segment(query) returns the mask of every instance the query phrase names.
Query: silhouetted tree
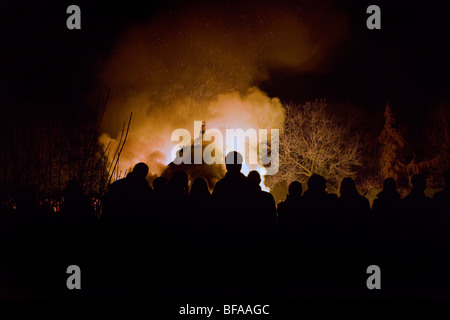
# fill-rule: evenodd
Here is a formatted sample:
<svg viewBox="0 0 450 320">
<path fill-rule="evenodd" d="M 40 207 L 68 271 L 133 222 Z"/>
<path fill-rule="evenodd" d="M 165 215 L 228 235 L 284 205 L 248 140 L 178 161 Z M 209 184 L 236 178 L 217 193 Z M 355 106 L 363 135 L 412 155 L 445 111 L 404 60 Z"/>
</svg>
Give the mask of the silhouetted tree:
<svg viewBox="0 0 450 320">
<path fill-rule="evenodd" d="M 384 114 L 385 124 L 377 140 L 381 143 L 380 154 L 380 174 L 383 179 L 391 177 L 398 182 L 400 177 L 405 175 L 406 166 L 401 160 L 404 149 L 407 143 L 402 133 L 397 126 L 394 115 L 390 106 L 386 104 Z"/>
<path fill-rule="evenodd" d="M 442 186 L 442 177 L 446 169 L 450 168 L 450 104 L 446 104 L 442 102 L 430 112 L 430 120 L 429 118 L 425 134 L 428 142 L 428 149 L 424 151 L 428 156 L 426 161 L 422 161 L 425 168 L 430 178 L 428 182 L 429 186 L 433 187 Z"/>
</svg>

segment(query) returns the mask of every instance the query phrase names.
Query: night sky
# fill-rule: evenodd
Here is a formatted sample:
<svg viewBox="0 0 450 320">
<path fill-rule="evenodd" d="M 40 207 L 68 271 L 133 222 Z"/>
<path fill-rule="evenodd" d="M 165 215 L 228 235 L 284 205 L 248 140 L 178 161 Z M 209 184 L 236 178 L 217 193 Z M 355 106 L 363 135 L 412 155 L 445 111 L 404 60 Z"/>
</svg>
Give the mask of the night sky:
<svg viewBox="0 0 450 320">
<path fill-rule="evenodd" d="M 420 121 L 424 112 L 441 101 L 448 101 L 450 85 L 450 45 L 450 5 L 445 1 L 436 2 L 414 1 L 290 1 L 285 4 L 292 7 L 315 6 L 325 15 L 333 16 L 333 8 L 339 8 L 347 18 L 349 28 L 345 38 L 334 47 L 320 67 L 312 71 L 299 74 L 287 69 L 270 69 L 270 78 L 257 84 L 271 96 L 278 96 L 283 101 L 302 102 L 317 98 L 326 98 L 330 101 L 348 103 L 369 112 L 382 110 L 385 102 L 389 101 L 396 111 L 413 122 Z M 163 15 L 186 6 L 202 8 L 204 2 L 194 1 L 188 3 L 166 2 L 120 2 L 100 1 L 93 4 L 89 1 L 68 2 L 64 1 L 53 2 L 43 1 L 29 3 L 21 1 L 0 1 L 0 37 L 1 41 L 0 60 L 2 107 L 8 110 L 22 110 L 44 112 L 59 112 L 70 115 L 97 89 L 98 81 L 97 76 L 113 49 L 119 36 L 129 26 L 150 21 L 156 14 Z M 382 30 L 368 30 L 366 26 L 366 7 L 371 4 L 380 5 L 382 14 Z M 82 30 L 68 30 L 66 26 L 66 8 L 71 4 L 80 5 L 82 16 Z M 269 10 L 271 4 L 260 4 Z M 217 2 L 217 6 L 225 5 L 225 2 Z"/>
</svg>

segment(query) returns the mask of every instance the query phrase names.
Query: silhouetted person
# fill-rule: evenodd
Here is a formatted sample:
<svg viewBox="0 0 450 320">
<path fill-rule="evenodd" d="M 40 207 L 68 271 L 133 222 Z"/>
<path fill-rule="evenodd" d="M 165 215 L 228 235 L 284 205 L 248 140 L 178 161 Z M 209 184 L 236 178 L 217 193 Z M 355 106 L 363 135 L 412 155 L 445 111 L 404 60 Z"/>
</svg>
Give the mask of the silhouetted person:
<svg viewBox="0 0 450 320">
<path fill-rule="evenodd" d="M 165 187 L 168 181 L 169 180 L 165 177 L 160 176 L 162 177 L 157 177 L 153 182 L 153 186 L 155 199 L 157 199 L 163 196 L 164 190 Z"/>
<path fill-rule="evenodd" d="M 162 271 L 166 277 L 160 280 L 164 282 L 164 286 L 169 288 L 182 287 L 184 282 L 187 278 L 186 272 L 191 270 L 187 268 L 188 262 L 191 258 L 185 251 L 189 251 L 192 247 L 193 236 L 191 215 L 188 209 L 187 196 L 188 196 L 189 178 L 188 174 L 184 171 L 178 169 L 172 176 L 167 183 L 164 188 L 162 200 L 158 199 L 159 207 L 158 218 L 160 225 L 154 232 L 153 238 L 160 244 L 158 250 L 158 263 L 162 263 Z M 180 265 L 185 265 L 181 269 Z"/>
<path fill-rule="evenodd" d="M 259 172 L 254 170 L 249 172 L 247 177 L 249 192 L 249 202 L 248 209 L 246 213 L 247 221 L 241 246 L 243 250 L 247 264 L 243 269 L 248 269 L 242 273 L 251 287 L 259 286 L 263 288 L 267 288 L 267 274 L 270 269 L 270 264 L 274 235 L 276 220 L 276 206 L 273 196 L 268 192 L 262 190 L 260 185 L 261 179 Z"/>
<path fill-rule="evenodd" d="M 154 189 L 152 200 L 153 198 L 152 205 L 153 213 L 148 215 L 148 222 L 149 226 L 157 229 L 160 228 L 161 224 L 165 223 L 164 218 L 164 212 L 166 204 L 166 187 L 169 180 L 168 178 L 161 176 L 154 179 L 153 184 L 153 191 Z"/>
<path fill-rule="evenodd" d="M 381 219 L 385 218 L 389 219 L 393 219 L 401 215 L 401 197 L 400 193 L 396 190 L 396 181 L 392 178 L 388 178 L 383 181 L 383 187 L 382 191 L 377 194 L 372 206 L 373 212 L 375 219 Z"/>
<path fill-rule="evenodd" d="M 353 289 L 358 287 L 359 276 L 358 271 L 364 268 L 366 264 L 368 251 L 369 251 L 368 244 L 369 221 L 371 212 L 369 200 L 358 193 L 354 180 L 348 176 L 342 180 L 340 186 L 340 196 L 337 201 L 337 218 L 334 230 L 336 235 L 335 240 L 336 256 L 339 265 L 337 268 L 341 267 L 342 272 L 346 274 L 346 281 L 340 285 Z"/>
<path fill-rule="evenodd" d="M 400 193 L 397 190 L 397 186 L 396 181 L 392 178 L 388 178 L 383 181 L 383 187 L 382 191 L 378 193 L 373 201 L 372 208 L 373 217 L 371 245 L 374 259 L 380 262 L 381 265 L 386 265 L 391 271 L 387 273 L 387 277 L 391 277 L 391 283 L 397 285 L 397 290 L 401 289 L 403 279 L 402 267 L 401 263 L 405 254 L 406 218 Z"/>
<path fill-rule="evenodd" d="M 225 160 L 227 173 L 226 173 L 224 178 L 217 182 L 212 193 L 214 207 L 217 209 L 220 222 L 228 225 L 232 224 L 233 225 L 246 223 L 249 204 L 249 186 L 247 178 L 241 172 L 243 160 L 242 155 L 234 151 L 227 154 Z"/>
<path fill-rule="evenodd" d="M 227 154 L 225 158 L 226 169 L 227 171 L 224 178 L 218 181 L 215 186 L 212 195 L 213 205 L 218 226 L 216 237 L 218 247 L 212 251 L 215 255 L 216 267 L 217 273 L 222 285 L 226 287 L 233 283 L 240 286 L 245 286 L 244 282 L 250 279 L 243 274 L 247 274 L 251 258 L 248 253 L 249 248 L 251 248 L 249 233 L 249 226 L 251 213 L 250 206 L 250 196 L 249 185 L 247 177 L 241 173 L 243 158 L 241 154 L 233 151 Z"/>
<path fill-rule="evenodd" d="M 206 179 L 202 177 L 198 177 L 200 178 L 195 179 L 191 186 L 188 198 L 191 203 L 206 203 L 210 201 L 211 195 L 210 191 L 209 190 L 208 183 Z"/>
<path fill-rule="evenodd" d="M 433 201 L 425 195 L 426 183 L 426 178 L 419 174 L 416 174 L 411 177 L 412 190 L 402 201 L 404 205 L 406 223 L 405 238 L 405 246 L 407 266 L 405 272 L 413 281 L 409 282 L 411 288 L 419 291 L 424 292 L 426 287 L 432 283 L 429 277 L 434 276 L 434 272 L 430 268 L 433 264 L 437 234 L 435 229 L 436 227 L 437 217 L 433 205 Z"/>
<path fill-rule="evenodd" d="M 186 221 L 189 218 L 187 214 L 187 201 L 189 182 L 189 175 L 184 171 L 180 170 L 175 172 L 166 185 L 164 189 L 164 201 L 162 206 L 161 219 L 166 226 L 172 225 L 177 227 L 182 228 Z"/>
<path fill-rule="evenodd" d="M 103 199 L 102 204 L 103 211 L 100 217 L 100 224 L 104 226 L 101 240 L 102 244 L 98 260 L 103 270 L 99 276 L 105 281 L 114 278 L 116 288 L 122 288 L 126 286 L 137 286 L 145 273 L 144 263 L 146 256 L 142 253 L 148 249 L 144 241 L 144 236 L 152 233 L 148 231 L 148 216 L 153 213 L 151 207 L 153 191 L 146 179 L 149 169 L 145 163 L 138 163 L 126 177 L 111 184 Z"/>
<path fill-rule="evenodd" d="M 194 220 L 193 223 L 204 225 L 206 224 L 210 224 L 211 220 L 211 208 L 212 210 L 211 194 L 209 190 L 208 183 L 206 179 L 201 176 L 193 181 L 188 198 L 188 204 L 190 213 L 190 217 Z"/>
<path fill-rule="evenodd" d="M 277 280 L 284 285 L 288 284 L 293 287 L 298 286 L 292 281 L 297 276 L 299 269 L 295 262 L 296 258 L 302 250 L 302 245 L 307 238 L 302 229 L 302 207 L 302 184 L 296 180 L 290 183 L 288 190 L 288 194 L 285 200 L 277 205 L 278 216 L 277 225 L 276 250 L 274 253 L 279 266 L 283 270 L 278 272 Z"/>
<path fill-rule="evenodd" d="M 120 227 L 131 226 L 135 227 L 140 225 L 145 219 L 151 202 L 153 190 L 149 185 L 146 179 L 149 169 L 145 163 L 138 163 L 126 177 L 117 181 L 110 185 L 103 199 L 103 212 L 100 221 L 107 225 Z"/>
<path fill-rule="evenodd" d="M 335 246 L 336 240 L 339 235 L 336 225 L 337 216 L 336 209 L 337 195 L 326 193 L 326 179 L 318 174 L 313 174 L 307 181 L 308 188 L 304 193 L 302 198 L 302 210 L 297 223 L 300 244 L 305 256 L 304 260 L 312 262 L 302 266 L 309 268 L 303 272 L 308 275 L 307 280 L 311 281 L 310 285 L 317 289 L 321 282 L 324 286 L 332 280 L 331 276 L 325 269 L 325 265 L 332 263 L 333 256 L 337 253 Z"/>
<path fill-rule="evenodd" d="M 283 202 L 279 203 L 277 207 L 278 215 L 278 225 L 283 228 L 288 226 L 295 220 L 296 216 L 300 214 L 302 199 L 302 184 L 297 181 L 292 181 L 288 188 L 288 194 L 286 198 Z"/>
<path fill-rule="evenodd" d="M 412 190 L 403 200 L 406 212 L 406 217 L 410 222 L 419 224 L 424 223 L 429 223 L 433 217 L 434 212 L 433 203 L 431 199 L 425 195 L 426 184 L 426 180 L 421 174 L 416 174 L 411 177 Z"/>
<path fill-rule="evenodd" d="M 337 197 L 335 194 L 330 194 L 326 192 L 326 179 L 320 175 L 314 174 L 307 181 L 308 188 L 303 195 L 303 204 L 304 210 L 303 214 L 305 219 L 311 223 L 325 222 L 334 216 L 334 212 L 336 207 Z"/>
<path fill-rule="evenodd" d="M 299 285 L 296 281 L 301 270 L 303 259 L 296 259 L 299 255 L 304 253 L 302 246 L 307 239 L 302 229 L 302 214 L 301 210 L 302 198 L 302 185 L 299 181 L 294 181 L 289 184 L 287 198 L 277 206 L 278 218 L 277 222 L 276 247 L 274 254 L 275 261 L 277 262 L 275 266 L 278 267 L 276 281 L 282 286 L 292 287 L 295 291 Z M 282 291 L 290 291 L 283 288 Z"/>
<path fill-rule="evenodd" d="M 398 250 L 404 237 L 406 218 L 400 193 L 396 190 L 396 181 L 392 178 L 388 178 L 383 181 L 383 190 L 377 194 L 373 202 L 372 209 L 374 220 L 373 229 L 380 244 L 379 246 L 374 243 L 377 247 L 380 247 L 385 251 L 388 251 L 395 248 Z M 378 229 L 381 232 L 377 232 Z"/>
<path fill-rule="evenodd" d="M 188 187 L 189 179 L 188 174 L 184 171 L 180 170 L 176 171 L 166 185 L 165 189 L 165 193 L 166 201 L 168 201 L 170 205 L 182 206 L 186 203 L 188 192 Z"/>
<path fill-rule="evenodd" d="M 444 172 L 443 186 L 443 190 L 435 193 L 433 197 L 433 201 L 435 205 L 437 216 L 436 220 L 440 227 L 440 231 L 441 237 L 444 241 L 450 243 L 450 235 L 448 231 L 450 228 L 450 169 Z"/>
<path fill-rule="evenodd" d="M 78 181 L 73 178 L 67 185 L 63 193 L 64 201 L 60 209 L 61 218 L 62 222 L 65 227 L 77 229 L 77 228 L 92 227 L 96 224 L 97 220 L 92 205 L 91 207 L 90 199 L 87 197 Z"/>
<path fill-rule="evenodd" d="M 267 228 L 271 228 L 275 226 L 276 220 L 276 207 L 274 199 L 272 195 L 268 192 L 262 190 L 260 185 L 261 181 L 260 173 L 255 170 L 250 172 L 247 177 L 249 186 L 250 196 L 250 220 L 250 225 L 254 225 L 260 227 Z"/>
<path fill-rule="evenodd" d="M 215 235 L 214 222 L 212 215 L 212 202 L 207 180 L 203 177 L 199 177 L 192 183 L 187 200 L 187 209 L 184 213 L 188 219 L 184 225 L 184 238 L 180 240 L 185 248 L 185 258 L 187 262 L 189 270 L 185 269 L 190 275 L 185 278 L 190 278 L 189 285 L 194 287 L 199 285 L 205 277 L 208 272 L 210 272 L 209 263 L 211 259 L 211 253 L 214 249 L 213 239 Z"/>
<path fill-rule="evenodd" d="M 362 224 L 365 224 L 369 218 L 370 212 L 370 205 L 369 200 L 358 193 L 354 180 L 348 177 L 342 180 L 340 187 L 340 196 L 338 200 L 338 209 L 340 212 L 340 216 L 343 220 L 342 222 L 347 225 L 357 225 L 362 227 Z"/>
<path fill-rule="evenodd" d="M 450 178 L 450 170 L 444 171 L 443 190 L 434 194 L 433 199 L 438 215 L 437 220 L 440 227 L 436 229 L 439 231 L 439 244 L 440 260 L 437 262 L 440 266 L 441 274 L 437 273 L 441 284 L 441 286 L 445 291 L 450 285 L 450 278 L 448 270 L 450 269 L 450 257 L 448 253 L 450 249 Z"/>
<path fill-rule="evenodd" d="M 448 221 L 450 214 L 450 170 L 448 170 L 444 172 L 444 183 L 443 190 L 438 192 L 434 194 L 433 199 L 440 214 L 446 216 L 447 220 Z"/>
</svg>

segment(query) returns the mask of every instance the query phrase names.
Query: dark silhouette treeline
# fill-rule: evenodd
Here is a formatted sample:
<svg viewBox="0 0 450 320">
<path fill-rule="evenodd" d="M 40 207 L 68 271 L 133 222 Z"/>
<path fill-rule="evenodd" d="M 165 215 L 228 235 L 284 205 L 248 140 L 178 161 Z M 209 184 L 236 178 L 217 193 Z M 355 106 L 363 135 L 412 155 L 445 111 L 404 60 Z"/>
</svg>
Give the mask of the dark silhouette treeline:
<svg viewBox="0 0 450 320">
<path fill-rule="evenodd" d="M 94 298 L 123 297 L 127 298 L 186 299 L 257 298 L 278 299 L 321 298 L 419 298 L 450 297 L 450 171 L 444 175 L 444 188 L 431 199 L 425 196 L 426 181 L 420 174 L 411 177 L 412 191 L 403 200 L 397 191 L 395 179 L 386 179 L 371 208 L 369 201 L 359 193 L 352 178 L 342 179 L 338 196 L 326 192 L 326 179 L 316 173 L 309 178 L 306 192 L 297 180 L 290 184 L 286 199 L 277 206 L 272 195 L 260 189 L 261 176 L 255 170 L 246 176 L 241 173 L 242 156 L 235 151 L 226 156 L 226 176 L 214 186 L 211 194 L 207 180 L 198 177 L 190 186 L 187 172 L 178 171 L 169 179 L 162 177 L 155 179 L 152 188 L 147 181 L 148 165 L 139 162 L 125 178 L 112 183 L 102 199 L 102 213 L 98 218 L 90 200 L 76 180 L 69 181 L 64 191 L 64 200 L 57 215 L 38 202 L 36 188 L 28 187 L 14 196 L 15 209 L 12 213 L 7 206 L 2 207 L 0 219 L 1 227 L 0 293 L 2 297 L 49 298 L 89 297 Z M 66 288 L 66 268 L 77 264 L 81 269 L 82 290 L 72 291 Z M 366 288 L 367 269 L 371 264 L 381 267 L 381 290 L 370 290 Z"/>
</svg>

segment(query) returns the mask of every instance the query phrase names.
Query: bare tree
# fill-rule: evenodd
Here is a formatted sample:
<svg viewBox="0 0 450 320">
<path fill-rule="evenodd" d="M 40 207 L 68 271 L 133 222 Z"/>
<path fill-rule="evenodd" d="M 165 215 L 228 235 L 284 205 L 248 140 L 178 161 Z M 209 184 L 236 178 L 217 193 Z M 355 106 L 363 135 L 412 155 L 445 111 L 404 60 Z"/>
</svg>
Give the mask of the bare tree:
<svg viewBox="0 0 450 320">
<path fill-rule="evenodd" d="M 327 178 L 330 189 L 336 189 L 340 181 L 345 177 L 355 177 L 355 167 L 360 165 L 359 137 L 353 129 L 351 119 L 345 119 L 336 112 L 332 112 L 325 101 L 316 101 L 300 105 L 286 105 L 286 118 L 284 131 L 280 136 L 280 148 L 279 152 L 280 166 L 279 172 L 275 175 L 267 178 L 267 182 L 271 187 L 278 182 L 285 181 L 289 183 L 294 180 L 298 180 L 304 183 L 314 172 Z"/>
</svg>

